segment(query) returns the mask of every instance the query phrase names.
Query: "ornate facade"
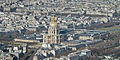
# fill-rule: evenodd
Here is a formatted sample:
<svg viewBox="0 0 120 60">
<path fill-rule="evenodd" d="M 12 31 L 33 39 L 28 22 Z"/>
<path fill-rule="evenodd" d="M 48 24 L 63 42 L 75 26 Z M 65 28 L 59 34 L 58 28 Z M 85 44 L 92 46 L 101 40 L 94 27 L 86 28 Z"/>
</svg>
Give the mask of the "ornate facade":
<svg viewBox="0 0 120 60">
<path fill-rule="evenodd" d="M 63 37 L 59 34 L 58 27 L 57 23 L 55 22 L 55 18 L 52 18 L 52 21 L 50 22 L 48 30 L 48 34 L 43 34 L 43 43 L 51 43 L 49 44 L 56 43 L 54 44 L 58 43 L 61 43 L 62 39 L 60 38 Z"/>
</svg>

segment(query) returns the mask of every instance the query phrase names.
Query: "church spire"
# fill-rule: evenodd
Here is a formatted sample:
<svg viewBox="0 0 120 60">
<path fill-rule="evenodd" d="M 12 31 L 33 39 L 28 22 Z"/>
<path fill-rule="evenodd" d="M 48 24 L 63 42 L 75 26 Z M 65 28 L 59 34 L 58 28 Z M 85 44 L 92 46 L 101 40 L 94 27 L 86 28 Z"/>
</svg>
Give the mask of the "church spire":
<svg viewBox="0 0 120 60">
<path fill-rule="evenodd" d="M 52 20 L 52 22 L 55 22 L 55 17 L 53 17 Z"/>
<path fill-rule="evenodd" d="M 50 18 L 52 19 L 50 23 L 50 26 L 53 27 L 57 27 L 57 23 L 55 21 L 55 17 L 52 17 L 54 18 Z"/>
</svg>

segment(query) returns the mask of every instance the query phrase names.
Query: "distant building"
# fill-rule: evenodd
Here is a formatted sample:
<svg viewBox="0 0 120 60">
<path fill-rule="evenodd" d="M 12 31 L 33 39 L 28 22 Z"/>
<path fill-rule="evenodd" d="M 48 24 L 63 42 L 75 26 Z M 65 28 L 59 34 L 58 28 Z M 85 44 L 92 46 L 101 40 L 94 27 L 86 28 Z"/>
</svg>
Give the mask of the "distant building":
<svg viewBox="0 0 120 60">
<path fill-rule="evenodd" d="M 55 21 L 55 17 L 54 19 L 53 17 L 52 22 L 50 22 L 50 24 L 48 25 L 50 25 L 48 30 L 48 34 L 43 34 L 43 43 L 61 43 L 62 41 L 62 35 L 58 34 L 59 30 L 58 32 L 58 26 L 56 22 Z"/>
<path fill-rule="evenodd" d="M 4 7 L 4 11 L 6 12 L 10 12 L 10 7 Z"/>
<path fill-rule="evenodd" d="M 13 58 L 9 53 L 5 53 L 2 51 L 0 51 L 0 60 L 13 60 L 14 56 Z"/>
<path fill-rule="evenodd" d="M 42 35 L 38 35 L 38 36 L 35 34 L 31 34 L 33 35 L 28 35 L 20 36 L 14 39 L 14 41 L 23 42 L 29 42 L 36 43 L 40 43 L 42 40 Z"/>
<path fill-rule="evenodd" d="M 90 40 L 88 39 L 92 40 L 99 39 L 105 39 L 103 38 L 107 37 L 107 33 L 103 31 L 97 31 L 93 30 L 95 31 L 90 30 L 92 31 L 88 31 L 85 33 L 79 34 L 79 40 Z"/>
</svg>

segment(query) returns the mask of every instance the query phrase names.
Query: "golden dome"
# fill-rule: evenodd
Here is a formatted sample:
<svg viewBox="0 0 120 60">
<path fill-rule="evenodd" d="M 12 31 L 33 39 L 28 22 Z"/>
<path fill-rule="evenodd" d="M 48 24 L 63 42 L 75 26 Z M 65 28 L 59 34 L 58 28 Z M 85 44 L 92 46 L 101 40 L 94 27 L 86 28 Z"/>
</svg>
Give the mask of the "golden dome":
<svg viewBox="0 0 120 60">
<path fill-rule="evenodd" d="M 57 23 L 55 21 L 55 17 L 53 17 L 52 20 L 52 22 L 50 22 L 50 26 L 57 26 Z"/>
<path fill-rule="evenodd" d="M 52 20 L 52 22 L 55 22 L 55 17 L 53 17 Z"/>
</svg>

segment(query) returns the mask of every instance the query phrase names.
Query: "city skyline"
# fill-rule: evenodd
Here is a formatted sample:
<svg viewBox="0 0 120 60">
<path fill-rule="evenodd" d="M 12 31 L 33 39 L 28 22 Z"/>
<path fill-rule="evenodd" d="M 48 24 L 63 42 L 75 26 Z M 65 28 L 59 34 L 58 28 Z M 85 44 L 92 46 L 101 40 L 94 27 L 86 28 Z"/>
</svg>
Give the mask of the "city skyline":
<svg viewBox="0 0 120 60">
<path fill-rule="evenodd" d="M 119 53 L 120 47 L 120 5 L 120 0 L 0 0 L 0 60 L 119 60 L 120 58 L 120 51 Z"/>
</svg>

